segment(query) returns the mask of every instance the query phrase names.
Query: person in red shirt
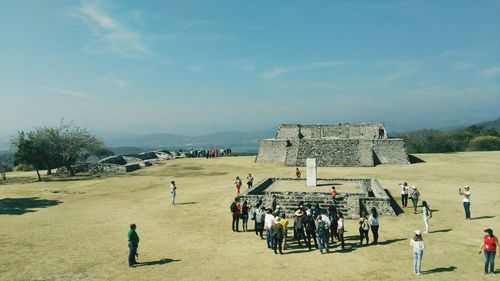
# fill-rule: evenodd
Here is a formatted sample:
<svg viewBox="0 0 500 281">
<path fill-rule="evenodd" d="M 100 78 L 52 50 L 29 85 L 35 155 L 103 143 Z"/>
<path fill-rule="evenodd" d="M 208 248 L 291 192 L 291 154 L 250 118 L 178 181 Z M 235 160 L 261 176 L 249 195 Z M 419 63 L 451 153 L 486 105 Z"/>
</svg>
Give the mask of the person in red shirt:
<svg viewBox="0 0 500 281">
<path fill-rule="evenodd" d="M 488 274 L 488 270 L 491 275 L 495 275 L 494 270 L 494 261 L 496 253 L 497 248 L 500 248 L 497 237 L 494 236 L 491 228 L 488 228 L 483 231 L 487 233 L 484 237 L 483 243 L 480 249 L 479 254 L 483 249 L 484 251 L 485 262 L 484 269 L 484 274 Z M 499 250 L 499 254 L 500 256 L 500 252 Z"/>
<path fill-rule="evenodd" d="M 336 199 L 337 193 L 336 188 L 337 187 L 333 186 L 332 185 L 330 193 L 332 197 L 332 204 L 335 205 L 336 203 Z"/>
</svg>

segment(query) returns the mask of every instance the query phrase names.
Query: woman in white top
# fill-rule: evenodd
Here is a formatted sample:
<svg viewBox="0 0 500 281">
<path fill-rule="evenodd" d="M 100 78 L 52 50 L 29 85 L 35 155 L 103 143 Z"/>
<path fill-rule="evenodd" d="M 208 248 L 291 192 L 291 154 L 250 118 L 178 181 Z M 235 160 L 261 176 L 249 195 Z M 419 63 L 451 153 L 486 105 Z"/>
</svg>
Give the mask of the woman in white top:
<svg viewBox="0 0 500 281">
<path fill-rule="evenodd" d="M 421 275 L 421 265 L 423 254 L 424 249 L 425 247 L 424 243 L 420 230 L 415 230 L 415 234 L 413 238 L 412 238 L 410 242 L 410 246 L 412 246 L 414 261 L 413 266 L 413 270 L 414 274 L 419 275 Z"/>
<path fill-rule="evenodd" d="M 338 240 L 340 241 L 341 245 L 338 249 L 343 250 L 344 248 L 344 217 L 342 212 L 338 212 L 337 230 Z"/>
<path fill-rule="evenodd" d="M 404 183 L 400 183 L 401 191 L 401 196 L 402 206 L 403 208 L 407 208 L 408 198 L 408 193 L 409 187 L 407 183 L 408 182 L 402 182 Z"/>
<path fill-rule="evenodd" d="M 175 205 L 176 194 L 176 190 L 177 188 L 175 182 L 176 181 L 171 181 L 171 187 L 170 185 L 171 189 L 172 201 L 172 205 Z"/>
<path fill-rule="evenodd" d="M 426 201 L 422 201 L 422 208 L 423 218 L 425 226 L 425 233 L 428 233 L 429 229 L 429 219 L 432 218 L 432 213 Z"/>
<path fill-rule="evenodd" d="M 459 194 L 463 196 L 463 205 L 464 207 L 466 220 L 469 221 L 470 219 L 470 198 L 471 194 L 469 186 L 465 186 L 463 192 L 461 188 L 459 188 Z"/>
<path fill-rule="evenodd" d="M 373 236 L 373 244 L 377 244 L 378 242 L 378 232 L 379 228 L 378 213 L 375 207 L 372 207 L 370 217 L 369 215 L 368 221 L 369 225 L 370 225 Z"/>
</svg>

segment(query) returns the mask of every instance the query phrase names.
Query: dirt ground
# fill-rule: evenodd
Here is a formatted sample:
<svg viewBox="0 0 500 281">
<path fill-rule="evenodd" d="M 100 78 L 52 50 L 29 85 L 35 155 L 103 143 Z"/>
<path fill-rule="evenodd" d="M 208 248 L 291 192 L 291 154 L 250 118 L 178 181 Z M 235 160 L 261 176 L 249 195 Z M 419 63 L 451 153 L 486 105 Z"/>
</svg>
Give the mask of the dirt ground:
<svg viewBox="0 0 500 281">
<path fill-rule="evenodd" d="M 408 209 L 397 217 L 380 217 L 380 245 L 357 248 L 357 221 L 346 221 L 347 250 L 324 255 L 316 251 L 293 247 L 280 256 L 268 250 L 265 243 L 252 233 L 232 233 L 229 206 L 235 193 L 233 184 L 235 176 L 245 177 L 250 171 L 257 182 L 264 177 L 294 177 L 294 168 L 271 165 L 256 165 L 253 157 L 239 157 L 220 159 L 184 159 L 168 161 L 162 166 L 153 166 L 121 176 L 90 178 L 83 177 L 35 182 L 35 173 L 9 173 L 10 183 L 0 185 L 0 280 L 278 280 L 282 279 L 317 280 L 492 280 L 497 278 L 481 275 L 484 259 L 478 252 L 486 226 L 490 226 L 500 235 L 500 152 L 437 154 L 416 155 L 426 162 L 410 165 L 382 165 L 371 168 L 318 168 L 318 177 L 327 178 L 345 177 L 362 178 L 375 178 L 399 200 L 399 182 L 405 180 L 419 187 L 424 200 L 428 201 L 433 212 L 430 233 L 424 235 L 426 248 L 423 259 L 423 276 L 414 277 L 412 273 L 412 257 L 409 241 L 415 229 L 423 229 L 422 213 L 415 215 Z M 141 242 L 139 248 L 141 266 L 131 269 L 127 265 L 128 252 L 126 235 L 130 223 L 136 223 Z M 465 223 L 461 198 L 456 190 L 466 184 L 471 186 L 471 209 L 473 220 Z M 177 206 L 170 205 L 169 183 L 173 179 L 178 185 Z M 497 274 L 500 267 L 500 259 L 497 255 Z M 248 228 L 254 229 L 251 221 Z"/>
</svg>

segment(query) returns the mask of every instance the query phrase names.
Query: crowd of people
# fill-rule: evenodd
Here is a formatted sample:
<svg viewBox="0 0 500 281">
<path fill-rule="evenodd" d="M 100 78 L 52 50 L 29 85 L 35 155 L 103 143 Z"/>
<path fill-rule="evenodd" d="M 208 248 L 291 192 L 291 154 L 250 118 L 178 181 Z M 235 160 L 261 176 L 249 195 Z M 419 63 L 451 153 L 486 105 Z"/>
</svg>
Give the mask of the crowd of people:
<svg viewBox="0 0 500 281">
<path fill-rule="evenodd" d="M 191 149 L 189 152 L 188 157 L 199 158 L 205 158 L 209 159 L 210 158 L 214 158 L 230 156 L 232 155 L 232 151 L 231 148 L 212 148 L 210 149 Z"/>
</svg>

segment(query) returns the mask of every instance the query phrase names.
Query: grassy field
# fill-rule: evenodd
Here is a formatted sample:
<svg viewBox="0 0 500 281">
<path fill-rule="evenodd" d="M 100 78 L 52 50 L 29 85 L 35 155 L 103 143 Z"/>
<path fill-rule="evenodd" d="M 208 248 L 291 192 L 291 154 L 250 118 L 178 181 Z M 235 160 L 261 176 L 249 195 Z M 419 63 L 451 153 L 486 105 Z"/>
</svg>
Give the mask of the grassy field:
<svg viewBox="0 0 500 281">
<path fill-rule="evenodd" d="M 282 279 L 321 280 L 494 280 L 489 276 L 482 276 L 483 257 L 478 254 L 485 226 L 490 226 L 500 235 L 500 152 L 479 152 L 475 153 L 438 154 L 416 155 L 426 162 L 410 165 L 383 165 L 371 168 L 318 168 L 318 176 L 325 178 L 346 177 L 375 178 L 399 200 L 399 184 L 403 179 L 419 187 L 424 200 L 428 201 L 434 211 L 429 234 L 425 234 L 426 249 L 423 260 L 423 276 L 414 277 L 412 273 L 412 259 L 409 241 L 414 229 L 423 229 L 422 213 L 415 215 L 409 209 L 397 217 L 381 217 L 380 245 L 359 248 L 354 245 L 357 241 L 357 221 L 347 221 L 347 250 L 326 255 L 300 248 L 286 250 L 284 256 L 275 256 L 254 233 L 232 233 L 231 226 L 230 204 L 235 192 L 233 185 L 235 176 L 245 177 L 250 171 L 257 181 L 265 177 L 294 177 L 294 168 L 271 165 L 256 165 L 253 157 L 239 157 L 220 159 L 184 159 L 168 161 L 164 165 L 150 167 L 121 176 L 92 178 L 56 179 L 34 183 L 35 173 L 8 173 L 10 183 L 0 185 L 0 280 L 278 280 Z M 130 223 L 136 223 L 141 240 L 139 249 L 141 266 L 129 270 L 127 264 L 127 247 L 126 234 Z M 473 220 L 465 223 L 461 198 L 456 190 L 466 184 L 471 186 L 472 196 L 471 209 Z M 177 206 L 169 205 L 169 183 L 175 179 L 178 187 Z"/>
</svg>

